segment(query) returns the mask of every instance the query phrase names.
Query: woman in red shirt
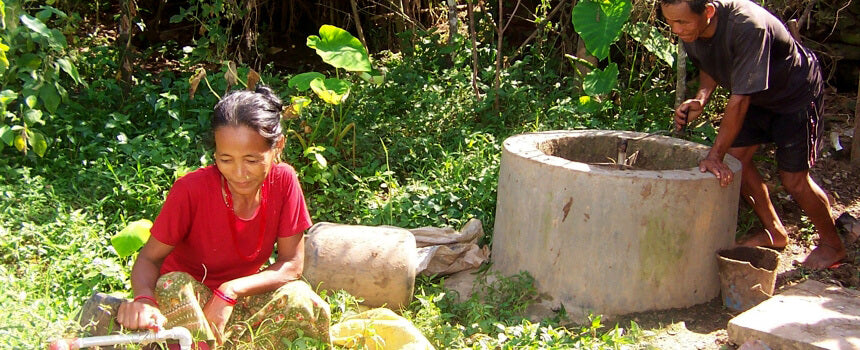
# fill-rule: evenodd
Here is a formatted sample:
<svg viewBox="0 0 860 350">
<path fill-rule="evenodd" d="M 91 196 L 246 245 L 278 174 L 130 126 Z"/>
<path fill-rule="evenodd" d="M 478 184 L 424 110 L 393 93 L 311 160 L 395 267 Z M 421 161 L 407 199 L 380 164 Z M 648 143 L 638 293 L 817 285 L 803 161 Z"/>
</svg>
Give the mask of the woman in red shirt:
<svg viewBox="0 0 860 350">
<path fill-rule="evenodd" d="M 118 310 L 117 321 L 128 329 L 182 326 L 188 328 L 199 339 L 231 344 L 253 337 L 256 348 L 277 348 L 283 338 L 292 339 L 299 335 L 329 341 L 330 307 L 300 278 L 303 269 L 304 249 L 303 233 L 311 224 L 300 185 L 293 167 L 279 161 L 284 144 L 280 115 L 282 103 L 268 87 L 259 87 L 254 91 L 235 91 L 227 95 L 216 105 L 212 120 L 215 148 L 214 154 L 215 164 L 187 174 L 175 182 L 151 230 L 151 237 L 139 253 L 131 274 L 134 299 L 122 303 Z M 276 261 L 261 270 L 276 246 Z"/>
</svg>

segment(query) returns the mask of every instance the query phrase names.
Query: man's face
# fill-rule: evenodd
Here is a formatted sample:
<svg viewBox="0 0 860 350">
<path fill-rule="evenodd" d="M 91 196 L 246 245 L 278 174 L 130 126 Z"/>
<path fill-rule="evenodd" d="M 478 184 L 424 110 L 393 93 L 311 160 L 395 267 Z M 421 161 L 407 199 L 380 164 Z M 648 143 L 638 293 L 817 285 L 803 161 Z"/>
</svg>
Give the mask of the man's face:
<svg viewBox="0 0 860 350">
<path fill-rule="evenodd" d="M 686 2 L 681 2 L 676 4 L 667 4 L 661 5 L 663 14 L 673 33 L 679 36 L 679 38 L 685 42 L 692 42 L 699 38 L 707 38 L 713 35 L 713 30 L 709 30 L 709 26 L 715 12 L 714 6 L 710 4 L 706 5 L 705 11 L 701 14 L 694 13 Z"/>
</svg>

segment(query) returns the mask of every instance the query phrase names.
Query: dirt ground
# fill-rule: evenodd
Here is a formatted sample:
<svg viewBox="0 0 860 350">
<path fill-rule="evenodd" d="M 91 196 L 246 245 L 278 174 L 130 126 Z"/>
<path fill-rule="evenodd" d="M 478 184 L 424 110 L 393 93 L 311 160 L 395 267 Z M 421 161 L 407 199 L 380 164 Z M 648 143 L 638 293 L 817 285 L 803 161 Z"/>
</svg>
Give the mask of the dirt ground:
<svg viewBox="0 0 860 350">
<path fill-rule="evenodd" d="M 853 289 L 860 289 L 860 242 L 856 241 L 848 246 L 848 261 L 837 268 L 820 271 L 812 271 L 802 267 L 798 264 L 814 247 L 817 237 L 797 205 L 780 186 L 775 164 L 770 160 L 773 148 L 764 148 L 759 155 L 759 169 L 767 181 L 775 207 L 790 235 L 789 245 L 780 255 L 781 261 L 778 271 L 775 295 L 787 288 L 809 279 Z M 860 168 L 850 166 L 850 147 L 853 134 L 853 126 L 856 95 L 840 95 L 831 93 L 826 97 L 825 116 L 828 123 L 825 135 L 825 151 L 811 172 L 814 179 L 830 197 L 834 219 L 846 212 L 860 219 Z M 631 319 L 646 331 L 648 344 L 660 349 L 736 349 L 738 344 L 730 344 L 726 330 L 728 322 L 739 313 L 731 311 L 723 306 L 719 297 L 707 303 L 687 308 L 632 314 L 619 319 L 619 326 L 627 326 Z M 739 213 L 740 226 L 758 223 L 748 206 L 742 204 Z M 831 132 L 836 132 L 843 150 L 835 151 L 831 137 Z"/>
</svg>

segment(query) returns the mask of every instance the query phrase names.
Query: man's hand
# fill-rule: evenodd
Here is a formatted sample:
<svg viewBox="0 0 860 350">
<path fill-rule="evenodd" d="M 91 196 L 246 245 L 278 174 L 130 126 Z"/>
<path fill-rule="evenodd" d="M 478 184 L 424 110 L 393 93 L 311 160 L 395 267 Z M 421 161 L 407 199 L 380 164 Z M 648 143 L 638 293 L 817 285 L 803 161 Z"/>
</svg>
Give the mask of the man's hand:
<svg viewBox="0 0 860 350">
<path fill-rule="evenodd" d="M 698 118 L 703 113 L 704 107 L 702 101 L 698 99 L 690 99 L 685 101 L 676 108 L 674 118 L 675 126 L 675 130 L 679 131 L 690 122 Z"/>
<path fill-rule="evenodd" d="M 137 301 L 127 301 L 122 303 L 119 308 L 117 314 L 117 321 L 126 328 L 131 329 L 158 329 L 164 325 L 166 318 L 162 315 L 160 311 L 151 301 L 145 300 L 139 300 Z"/>
<path fill-rule="evenodd" d="M 733 180 L 733 172 L 722 160 L 709 156 L 699 162 L 699 170 L 702 172 L 709 172 L 713 174 L 718 178 L 721 187 L 727 187 Z"/>
</svg>

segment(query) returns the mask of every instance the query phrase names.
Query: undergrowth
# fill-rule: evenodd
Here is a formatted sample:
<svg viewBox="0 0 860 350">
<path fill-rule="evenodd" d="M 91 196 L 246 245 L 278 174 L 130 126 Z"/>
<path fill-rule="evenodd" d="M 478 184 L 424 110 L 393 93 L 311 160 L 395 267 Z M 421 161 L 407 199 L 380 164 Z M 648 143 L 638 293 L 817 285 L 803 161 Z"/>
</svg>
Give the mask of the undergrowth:
<svg viewBox="0 0 860 350">
<path fill-rule="evenodd" d="M 70 85 L 69 96 L 38 130 L 48 136 L 44 157 L 7 147 L 0 150 L 0 297 L 0 348 L 42 348 L 51 338 L 75 336 L 78 309 L 96 291 L 129 295 L 132 258 L 119 258 L 109 245 L 109 238 L 131 221 L 155 218 L 173 181 L 189 171 L 212 163 L 208 130 L 211 111 L 219 95 L 228 90 L 226 63 L 208 63 L 208 75 L 192 99 L 190 79 L 196 68 L 189 55 L 155 46 L 140 56 L 171 53 L 181 69 L 155 73 L 137 69 L 130 87 L 115 80 L 117 51 L 102 38 L 81 36 L 75 39 L 78 70 L 87 84 L 72 84 L 70 75 L 54 77 Z M 478 47 L 481 68 L 477 84 L 484 93 L 478 99 L 471 88 L 471 47 L 460 37 L 452 48 L 442 45 L 435 33 L 417 33 L 425 36 L 411 48 L 399 53 L 377 53 L 375 62 L 388 73 L 382 85 L 355 84 L 345 121 L 355 125 L 356 137 L 340 144 L 322 143 L 306 149 L 291 137 L 283 158 L 298 170 L 313 221 L 371 225 L 459 227 L 473 217 L 482 220 L 486 233 L 480 243 L 491 244 L 502 141 L 517 133 L 561 129 L 595 128 L 646 131 L 668 130 L 670 118 L 664 106 L 671 105 L 671 67 L 654 65 L 622 72 L 630 81 L 597 104 L 582 105 L 581 89 L 567 62 L 554 61 L 544 51 L 532 50 L 504 70 L 499 91 L 491 92 L 495 52 L 489 44 Z M 529 320 L 523 314 L 538 298 L 533 278 L 524 273 L 508 277 L 486 273 L 479 275 L 479 292 L 463 301 L 444 288 L 444 278 L 419 277 L 414 300 L 404 314 L 438 348 L 637 348 L 642 335 L 636 324 L 607 327 L 596 314 L 585 325 L 572 325 L 561 309 L 557 319 Z M 359 310 L 356 300 L 345 293 L 321 293 L 332 306 L 333 323 Z M 287 101 L 298 92 L 286 85 L 289 75 L 267 66 L 261 78 Z M 292 348 L 319 346 L 303 340 L 282 345 Z M 321 106 L 308 105 L 310 119 L 321 114 Z M 304 130 L 298 119 L 286 122 L 287 129 Z M 712 129 L 703 128 L 696 136 L 706 141 Z M 239 65 L 238 76 L 246 77 L 250 68 Z"/>
</svg>

